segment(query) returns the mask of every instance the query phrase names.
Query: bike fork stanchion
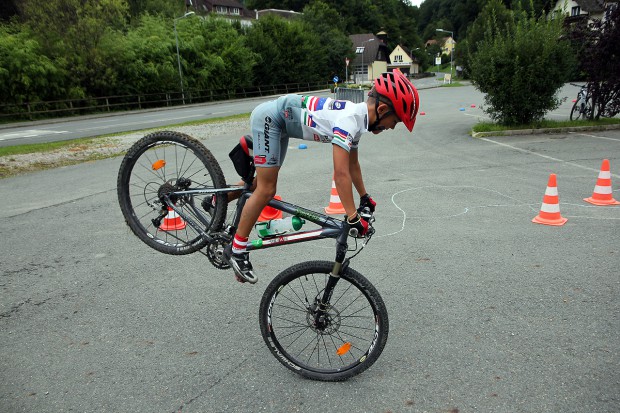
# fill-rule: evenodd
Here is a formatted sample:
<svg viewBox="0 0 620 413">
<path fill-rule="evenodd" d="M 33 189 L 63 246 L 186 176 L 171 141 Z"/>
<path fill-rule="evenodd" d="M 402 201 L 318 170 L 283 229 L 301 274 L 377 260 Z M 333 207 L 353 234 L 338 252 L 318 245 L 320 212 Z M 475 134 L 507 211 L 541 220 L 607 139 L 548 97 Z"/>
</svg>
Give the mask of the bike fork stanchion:
<svg viewBox="0 0 620 413">
<path fill-rule="evenodd" d="M 346 268 L 343 268 L 343 264 L 348 247 L 346 241 L 348 234 L 348 228 L 337 238 L 337 247 L 336 258 L 324 291 L 322 296 L 319 301 L 317 310 L 315 314 L 315 324 L 317 327 L 323 325 L 325 321 L 325 316 L 329 310 L 329 305 L 334 290 L 340 278 L 340 274 Z"/>
</svg>

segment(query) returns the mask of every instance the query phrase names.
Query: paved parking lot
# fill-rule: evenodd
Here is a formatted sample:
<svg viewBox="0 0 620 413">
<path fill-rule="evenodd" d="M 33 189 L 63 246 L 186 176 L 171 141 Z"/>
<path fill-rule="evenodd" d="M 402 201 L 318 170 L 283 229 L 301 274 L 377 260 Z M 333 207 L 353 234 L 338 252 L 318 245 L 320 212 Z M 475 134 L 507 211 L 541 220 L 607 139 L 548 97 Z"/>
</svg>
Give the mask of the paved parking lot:
<svg viewBox="0 0 620 413">
<path fill-rule="evenodd" d="M 86 412 L 534 412 L 615 412 L 620 404 L 619 348 L 620 336 L 620 207 L 595 207 L 581 200 L 592 195 L 602 159 L 610 159 L 615 199 L 620 199 L 620 131 L 595 132 L 475 139 L 467 133 L 481 117 L 482 96 L 471 87 L 420 90 L 423 111 L 411 136 L 402 125 L 394 131 L 362 137 L 360 156 L 368 189 L 378 203 L 375 239 L 351 264 L 378 288 L 390 312 L 390 337 L 381 358 L 368 371 L 344 383 L 321 383 L 301 379 L 278 364 L 262 342 L 256 313 L 263 289 L 278 272 L 301 260 L 333 258 L 331 240 L 255 252 L 252 259 L 262 278 L 254 286 L 235 283 L 231 273 L 214 269 L 202 255 L 179 257 L 162 255 L 144 246 L 125 226 L 117 204 L 115 183 L 120 157 L 1 180 L 2 293 L 0 303 L 0 404 L 5 412 L 75 411 Z M 329 145 L 311 144 L 302 151 L 292 139 L 277 193 L 287 200 L 320 210 L 328 204 L 331 179 Z M 559 228 L 530 222 L 539 212 L 550 172 L 557 174 L 561 213 L 569 222 Z M 233 170 L 226 157 L 236 136 L 246 131 L 241 128 L 203 140 L 221 162 L 228 180 L 235 181 Z M 554 114 L 568 117 L 569 101 Z"/>
</svg>

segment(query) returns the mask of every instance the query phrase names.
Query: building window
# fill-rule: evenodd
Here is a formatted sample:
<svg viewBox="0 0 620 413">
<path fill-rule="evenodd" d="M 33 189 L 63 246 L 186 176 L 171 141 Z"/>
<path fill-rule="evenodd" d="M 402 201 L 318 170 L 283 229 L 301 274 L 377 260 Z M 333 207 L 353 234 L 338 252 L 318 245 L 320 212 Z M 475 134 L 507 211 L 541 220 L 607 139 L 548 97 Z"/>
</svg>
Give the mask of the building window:
<svg viewBox="0 0 620 413">
<path fill-rule="evenodd" d="M 580 7 L 578 6 L 574 6 L 576 7 L 572 7 L 571 12 L 571 16 L 579 16 L 580 14 Z"/>
<path fill-rule="evenodd" d="M 227 14 L 227 8 L 223 6 L 216 6 L 216 12 L 219 14 Z"/>
<path fill-rule="evenodd" d="M 403 56 L 401 55 L 397 55 L 395 56 L 394 57 L 394 62 L 402 63 L 403 61 Z"/>
<path fill-rule="evenodd" d="M 240 15 L 240 9 L 235 7 L 231 9 L 233 10 L 232 11 L 231 14 L 236 15 Z"/>
</svg>

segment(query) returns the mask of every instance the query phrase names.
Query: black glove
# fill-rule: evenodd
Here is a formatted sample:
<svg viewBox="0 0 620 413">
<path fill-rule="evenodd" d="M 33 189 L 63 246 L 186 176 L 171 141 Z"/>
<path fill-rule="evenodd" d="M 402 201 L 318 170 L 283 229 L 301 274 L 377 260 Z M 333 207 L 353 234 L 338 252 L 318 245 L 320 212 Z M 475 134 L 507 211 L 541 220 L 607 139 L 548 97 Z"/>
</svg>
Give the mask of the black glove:
<svg viewBox="0 0 620 413">
<path fill-rule="evenodd" d="M 351 230 L 355 229 L 357 233 L 352 235 L 357 237 L 361 237 L 365 236 L 369 228 L 369 224 L 367 220 L 362 217 L 357 213 L 352 220 L 346 219 L 351 228 Z"/>
<path fill-rule="evenodd" d="M 377 204 L 376 203 L 370 196 L 369 194 L 364 194 L 360 199 L 360 204 L 358 209 L 358 213 L 363 211 L 366 207 L 367 208 L 369 209 L 371 213 L 374 213 Z"/>
</svg>

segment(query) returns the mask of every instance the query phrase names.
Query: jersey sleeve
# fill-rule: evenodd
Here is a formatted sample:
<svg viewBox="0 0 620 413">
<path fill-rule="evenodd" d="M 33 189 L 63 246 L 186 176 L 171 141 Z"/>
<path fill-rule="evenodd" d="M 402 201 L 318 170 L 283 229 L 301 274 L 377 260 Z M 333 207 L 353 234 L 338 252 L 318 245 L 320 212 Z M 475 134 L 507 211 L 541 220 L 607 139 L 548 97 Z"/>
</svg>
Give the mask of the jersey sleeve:
<svg viewBox="0 0 620 413">
<path fill-rule="evenodd" d="M 353 148 L 357 148 L 358 139 L 354 141 L 354 135 L 356 135 L 355 123 L 351 121 L 345 121 L 339 123 L 333 127 L 332 132 L 332 139 L 331 143 L 340 146 L 348 152 Z"/>
</svg>

